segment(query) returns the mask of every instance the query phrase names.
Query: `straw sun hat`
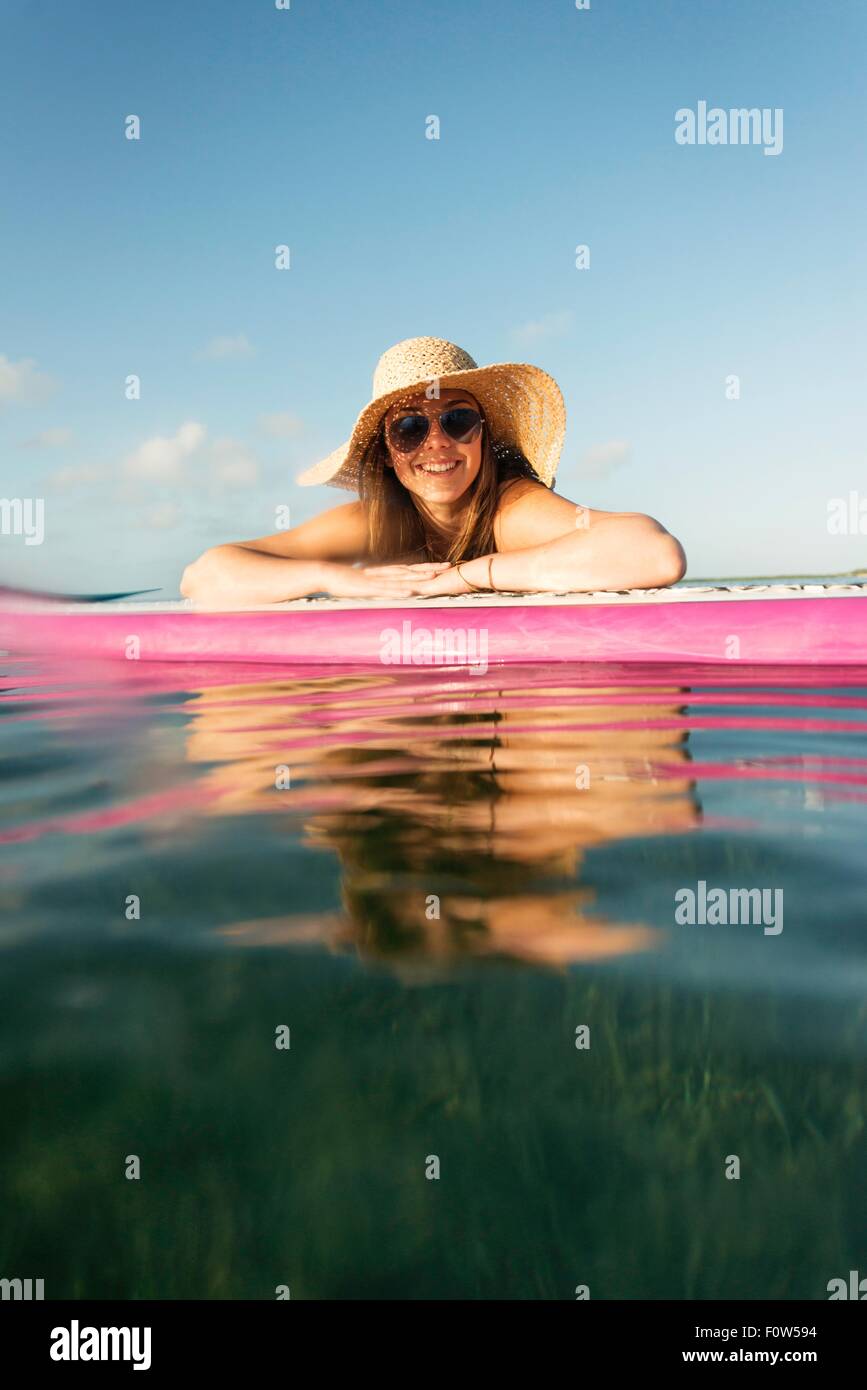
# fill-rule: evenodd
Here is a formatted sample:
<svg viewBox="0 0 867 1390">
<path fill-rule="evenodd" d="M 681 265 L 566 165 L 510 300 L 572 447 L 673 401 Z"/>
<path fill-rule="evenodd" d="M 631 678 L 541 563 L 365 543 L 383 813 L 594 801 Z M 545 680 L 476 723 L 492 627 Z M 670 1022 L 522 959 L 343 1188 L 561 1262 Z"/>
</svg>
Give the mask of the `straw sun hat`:
<svg viewBox="0 0 867 1390">
<path fill-rule="evenodd" d="M 382 353 L 374 373 L 372 399 L 359 413 L 349 440 L 297 477 L 301 485 L 324 483 L 358 491 L 360 460 L 390 405 L 435 383 L 443 390 L 463 387 L 478 400 L 487 421 L 493 446 L 515 446 L 528 460 L 543 484 L 552 487 L 565 433 L 565 408 L 561 391 L 553 378 L 537 366 L 521 363 L 502 363 L 479 367 L 467 352 L 451 342 L 431 336 L 404 340 Z"/>
</svg>

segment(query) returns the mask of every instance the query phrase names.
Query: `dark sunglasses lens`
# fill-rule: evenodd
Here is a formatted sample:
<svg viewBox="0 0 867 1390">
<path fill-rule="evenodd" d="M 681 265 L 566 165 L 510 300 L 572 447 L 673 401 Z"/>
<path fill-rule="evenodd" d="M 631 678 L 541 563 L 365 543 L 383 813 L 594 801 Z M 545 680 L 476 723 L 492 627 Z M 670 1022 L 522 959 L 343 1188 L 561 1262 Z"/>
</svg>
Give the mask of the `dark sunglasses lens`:
<svg viewBox="0 0 867 1390">
<path fill-rule="evenodd" d="M 429 424 L 426 416 L 421 414 L 403 416 L 392 421 L 389 431 L 389 437 L 394 446 L 400 451 L 409 452 L 419 447 L 424 440 L 428 432 Z"/>
<path fill-rule="evenodd" d="M 456 442 L 465 443 L 474 437 L 482 421 L 480 414 L 474 409 L 467 407 L 457 407 L 444 412 L 440 418 L 440 422 L 445 432 Z"/>
</svg>

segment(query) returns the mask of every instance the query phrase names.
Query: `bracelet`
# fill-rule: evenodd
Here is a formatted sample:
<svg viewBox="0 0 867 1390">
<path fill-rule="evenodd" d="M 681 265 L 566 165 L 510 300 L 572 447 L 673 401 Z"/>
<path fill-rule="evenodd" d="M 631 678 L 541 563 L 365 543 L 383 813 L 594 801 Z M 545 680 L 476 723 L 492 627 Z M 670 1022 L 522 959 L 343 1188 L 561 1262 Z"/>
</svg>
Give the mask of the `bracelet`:
<svg viewBox="0 0 867 1390">
<path fill-rule="evenodd" d="M 455 568 L 459 575 L 472 591 L 479 592 L 497 591 L 492 582 L 492 565 L 493 555 L 488 556 L 488 583 L 487 588 L 476 586 L 464 576 L 460 568 L 460 563 L 455 563 Z"/>
</svg>

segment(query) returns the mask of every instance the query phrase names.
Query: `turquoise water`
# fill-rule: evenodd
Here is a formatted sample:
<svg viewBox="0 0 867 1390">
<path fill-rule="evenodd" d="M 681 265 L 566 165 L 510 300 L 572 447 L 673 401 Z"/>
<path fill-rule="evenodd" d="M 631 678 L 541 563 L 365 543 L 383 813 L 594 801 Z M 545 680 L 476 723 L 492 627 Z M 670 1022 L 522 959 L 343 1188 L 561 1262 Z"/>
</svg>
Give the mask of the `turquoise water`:
<svg viewBox="0 0 867 1390">
<path fill-rule="evenodd" d="M 867 671 L 643 670 L 575 666 L 487 673 L 387 669 L 350 675 L 169 665 L 67 668 L 5 657 L 2 699 L 0 1112 L 2 1164 L 1 1277 L 44 1277 L 47 1298 L 272 1298 L 281 1284 L 296 1298 L 573 1298 L 580 1284 L 595 1298 L 826 1298 L 828 1280 L 867 1267 L 867 1005 L 867 863 Z M 776 922 L 678 923 L 678 893 L 716 888 L 781 892 Z"/>
</svg>

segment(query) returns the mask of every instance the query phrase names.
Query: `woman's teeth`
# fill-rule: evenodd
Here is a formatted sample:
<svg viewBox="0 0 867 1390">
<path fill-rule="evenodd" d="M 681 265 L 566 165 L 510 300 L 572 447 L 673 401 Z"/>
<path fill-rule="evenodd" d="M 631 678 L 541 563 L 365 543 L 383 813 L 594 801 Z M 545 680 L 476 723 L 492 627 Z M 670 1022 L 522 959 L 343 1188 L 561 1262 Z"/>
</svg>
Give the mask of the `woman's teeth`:
<svg viewBox="0 0 867 1390">
<path fill-rule="evenodd" d="M 461 460 L 459 459 L 446 464 L 431 464 L 425 465 L 421 464 L 415 465 L 420 471 L 431 474 L 441 474 L 450 472 L 460 465 Z"/>
</svg>

